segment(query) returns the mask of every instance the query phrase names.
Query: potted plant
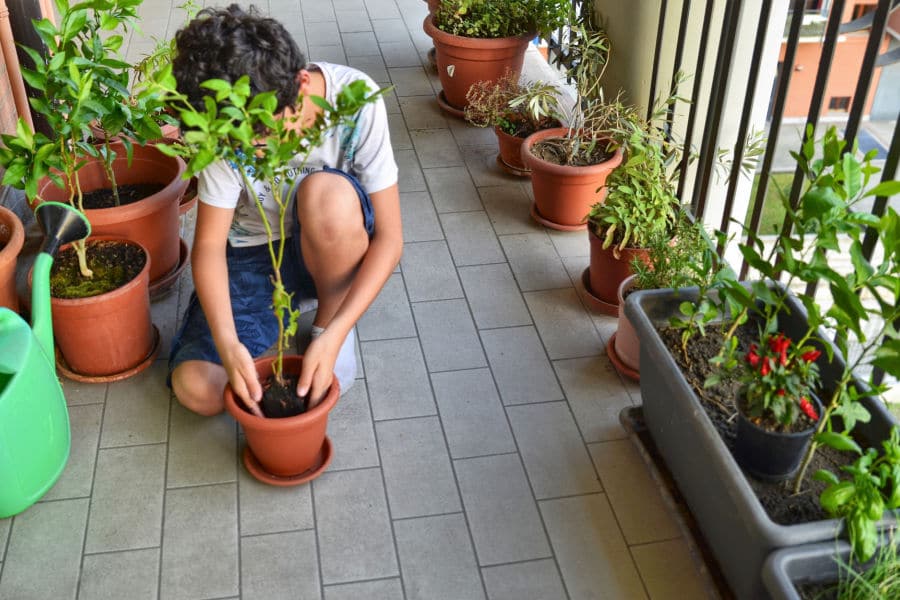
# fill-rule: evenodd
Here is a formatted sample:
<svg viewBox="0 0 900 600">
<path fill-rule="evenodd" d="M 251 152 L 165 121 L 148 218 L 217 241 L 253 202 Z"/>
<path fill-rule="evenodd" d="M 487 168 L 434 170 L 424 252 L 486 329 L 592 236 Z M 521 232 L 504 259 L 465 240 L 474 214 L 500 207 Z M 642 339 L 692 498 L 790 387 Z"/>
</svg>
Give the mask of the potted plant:
<svg viewBox="0 0 900 600">
<path fill-rule="evenodd" d="M 15 278 L 17 259 L 24 243 L 24 227 L 17 215 L 7 208 L 0 206 L 0 307 L 6 307 L 16 312 L 20 309 L 17 295 Z"/>
<path fill-rule="evenodd" d="M 853 209 L 866 195 L 891 195 L 900 190 L 900 182 L 886 182 L 865 192 L 868 179 L 877 172 L 868 153 L 861 162 L 831 128 L 821 141 L 822 155 L 817 157 L 812 131 L 800 152 L 792 154 L 809 183 L 798 207 L 785 206 L 794 227 L 779 235 L 764 256 L 763 242 L 752 237 L 739 248 L 751 267 L 761 275 L 758 281 L 743 283 L 725 278 L 706 288 L 678 291 L 645 291 L 630 295 L 625 308 L 641 339 L 641 384 L 644 417 L 653 438 L 734 593 L 740 598 L 764 596 L 760 572 L 766 556 L 776 548 L 832 540 L 844 531 L 842 520 L 830 517 L 816 499 L 824 485 L 808 476 L 823 460 L 818 450 L 827 446 L 834 461 L 845 450 L 876 448 L 889 439 L 896 421 L 878 398 L 885 388 L 873 377 L 861 378 L 860 366 L 875 365 L 893 377 L 900 374 L 900 340 L 893 325 L 900 316 L 895 283 L 900 279 L 900 216 L 890 207 L 881 218 Z M 796 341 L 795 345 L 821 352 L 815 359 L 821 382 L 816 388 L 823 403 L 814 435 L 791 485 L 771 484 L 743 473 L 732 452 L 740 382 L 733 377 L 753 342 L 766 335 L 768 339 L 779 334 Z M 813 297 L 790 294 L 791 284 L 828 284 L 835 304 L 824 311 Z M 827 253 L 838 248 L 838 239 L 849 245 L 852 272 L 841 274 L 828 264 Z M 880 511 L 888 505 L 869 495 L 857 499 L 872 522 L 883 517 L 893 523 L 893 516 Z M 874 265 L 862 253 L 862 238 L 869 229 L 885 259 Z M 875 301 L 865 306 L 856 295 L 865 290 Z M 789 348 L 778 342 L 778 359 Z M 852 340 L 859 345 L 851 354 Z M 795 398 L 798 409 L 803 396 Z M 777 284 L 779 272 L 786 276 Z"/>
<path fill-rule="evenodd" d="M 493 127 L 498 140 L 499 152 L 496 163 L 511 175 L 530 177 L 530 170 L 521 161 L 521 146 L 524 139 L 539 130 L 559 126 L 562 113 L 558 90 L 555 86 L 541 82 L 520 83 L 511 71 L 495 82 L 479 81 L 468 90 L 465 117 L 468 122 L 478 127 Z"/>
<path fill-rule="evenodd" d="M 531 212 L 532 218 L 545 226 L 560 230 L 581 230 L 587 227 L 584 218 L 591 206 L 605 197 L 606 191 L 604 187 L 607 177 L 623 160 L 621 140 L 616 139 L 614 132 L 626 130 L 627 123 L 637 118 L 633 107 L 625 106 L 618 97 L 613 103 L 604 101 L 600 80 L 608 62 L 610 47 L 608 37 L 602 29 L 592 29 L 584 22 L 572 28 L 570 48 L 574 66 L 569 70 L 568 76 L 574 83 L 576 99 L 569 114 L 563 120 L 568 123 L 568 128 L 553 128 L 539 131 L 526 138 L 521 149 L 522 161 L 532 172 L 532 186 L 535 200 Z"/>
<path fill-rule="evenodd" d="M 166 69 L 155 77 L 158 85 L 168 93 L 169 101 L 187 128 L 182 141 L 161 147 L 164 152 L 188 158 L 187 175 L 196 175 L 215 160 L 226 160 L 236 169 L 260 211 L 265 209 L 251 181 L 264 181 L 278 209 L 278 232 L 264 219 L 273 272 L 272 318 L 277 319 L 279 331 L 275 356 L 257 359 L 255 363 L 264 394 L 259 406 L 247 406 L 226 386 L 224 399 L 226 410 L 242 425 L 248 445 L 244 452 L 244 465 L 258 480 L 275 485 L 297 485 L 319 475 L 331 460 L 331 445 L 325 436 L 328 414 L 339 398 L 338 384 L 334 383 L 322 401 L 310 407 L 308 397 L 297 398 L 296 391 L 303 356 L 284 356 L 297 327 L 299 312 L 293 308 L 280 271 L 286 248 L 290 209 L 303 167 L 310 153 L 340 124 L 352 124 L 352 118 L 364 104 L 375 100 L 382 92 L 370 94 L 365 81 L 359 80 L 339 90 L 334 106 L 320 96 L 310 98 L 322 111 L 311 124 L 299 125 L 300 112 L 276 118 L 274 114 L 278 103 L 275 91 L 252 94 L 249 77 L 245 76 L 232 83 L 216 79 L 200 84 L 211 93 L 199 108 L 176 92 L 171 69 Z"/>
<path fill-rule="evenodd" d="M 571 3 L 565 0 L 443 0 L 424 20 L 424 30 L 433 39 L 436 51 L 436 65 L 443 90 L 437 97 L 442 110 L 461 118 L 467 104 L 466 95 L 470 87 L 478 81 L 497 81 L 509 71 L 518 79 L 521 71 L 528 43 L 537 36 L 546 36 L 566 23 L 572 11 Z"/>
</svg>

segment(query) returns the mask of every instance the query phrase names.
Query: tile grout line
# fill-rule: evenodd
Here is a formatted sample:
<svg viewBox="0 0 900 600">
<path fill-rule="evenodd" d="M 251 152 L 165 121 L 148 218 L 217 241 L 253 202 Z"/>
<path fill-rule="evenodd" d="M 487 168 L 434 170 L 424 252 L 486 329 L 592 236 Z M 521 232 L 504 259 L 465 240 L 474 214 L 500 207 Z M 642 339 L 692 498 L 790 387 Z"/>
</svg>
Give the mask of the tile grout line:
<svg viewBox="0 0 900 600">
<path fill-rule="evenodd" d="M 158 558 L 157 589 L 157 599 L 161 598 L 162 594 L 163 566 L 163 556 L 165 540 L 166 507 L 169 488 L 166 484 L 168 478 L 168 474 L 172 421 L 172 404 L 176 399 L 173 391 L 170 390 L 169 397 L 167 417 L 165 461 L 163 471 L 163 500 L 161 510 L 160 535 L 160 540 Z M 179 285 L 179 307 L 183 288 L 183 281 Z"/>
</svg>

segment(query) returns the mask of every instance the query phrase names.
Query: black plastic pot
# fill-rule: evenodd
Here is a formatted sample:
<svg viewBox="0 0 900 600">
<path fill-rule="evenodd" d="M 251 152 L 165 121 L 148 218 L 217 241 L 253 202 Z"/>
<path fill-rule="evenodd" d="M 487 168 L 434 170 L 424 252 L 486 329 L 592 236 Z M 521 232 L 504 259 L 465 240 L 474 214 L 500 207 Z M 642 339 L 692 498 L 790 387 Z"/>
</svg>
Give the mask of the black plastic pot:
<svg viewBox="0 0 900 600">
<path fill-rule="evenodd" d="M 677 292 L 670 290 L 652 290 L 635 292 L 627 298 L 625 311 L 637 331 L 641 344 L 641 388 L 645 421 L 651 434 L 729 584 L 738 599 L 766 598 L 761 576 L 763 562 L 770 553 L 779 548 L 833 540 L 842 532 L 841 521 L 832 519 L 786 526 L 775 523 L 768 517 L 744 475 L 657 332 L 656 325 L 665 326 L 677 312 L 680 302 L 697 300 L 697 290 L 684 289 Z M 855 433 L 864 445 L 875 446 L 888 437 L 896 420 L 877 399 L 865 398 L 861 400 L 872 416 L 870 423 L 857 423 Z M 802 304 L 791 297 L 788 302 L 789 312 L 778 325 L 787 336 L 797 339 L 805 328 L 806 314 Z M 836 351 L 836 364 L 822 365 L 820 372 L 824 387 L 834 382 L 844 368 Z M 881 525 L 886 527 L 895 523 L 892 518 Z"/>
</svg>

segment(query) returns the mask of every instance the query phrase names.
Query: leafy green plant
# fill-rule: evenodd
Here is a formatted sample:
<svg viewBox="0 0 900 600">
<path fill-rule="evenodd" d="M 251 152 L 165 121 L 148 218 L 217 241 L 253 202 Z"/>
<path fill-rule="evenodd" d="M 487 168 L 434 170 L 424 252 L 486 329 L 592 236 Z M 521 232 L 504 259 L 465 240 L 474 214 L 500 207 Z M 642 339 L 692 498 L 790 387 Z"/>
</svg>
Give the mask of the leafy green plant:
<svg viewBox="0 0 900 600">
<path fill-rule="evenodd" d="M 510 37 L 530 33 L 543 37 L 566 24 L 572 11 L 572 4 L 567 0 L 443 0 L 434 15 L 434 23 L 441 30 L 454 35 L 481 38 L 493 38 Z"/>
<path fill-rule="evenodd" d="M 497 127 L 509 135 L 525 137 L 536 131 L 557 125 L 562 113 L 560 105 L 559 90 L 553 85 L 541 82 L 520 83 L 514 73 L 508 72 L 496 82 L 480 81 L 471 86 L 467 94 L 467 105 L 465 109 L 465 118 L 474 125 L 480 127 Z"/>
<path fill-rule="evenodd" d="M 834 591 L 834 595 L 837 600 L 867 600 L 900 598 L 900 560 L 895 534 L 885 537 L 881 546 L 876 550 L 871 564 L 858 565 L 851 561 L 847 562 L 836 559 L 840 570 L 839 582 Z"/>
</svg>

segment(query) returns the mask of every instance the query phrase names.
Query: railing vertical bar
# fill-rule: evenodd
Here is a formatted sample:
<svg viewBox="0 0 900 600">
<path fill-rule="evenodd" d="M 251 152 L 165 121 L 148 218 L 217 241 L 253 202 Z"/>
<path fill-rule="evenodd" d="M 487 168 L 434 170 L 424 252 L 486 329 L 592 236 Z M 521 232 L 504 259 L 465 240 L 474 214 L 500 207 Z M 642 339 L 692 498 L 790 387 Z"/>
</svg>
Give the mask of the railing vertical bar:
<svg viewBox="0 0 900 600">
<path fill-rule="evenodd" d="M 652 115 L 656 92 L 656 84 L 659 68 L 664 33 L 665 21 L 668 0 L 662 0 L 660 3 L 660 11 L 655 49 L 650 86 L 647 114 L 648 121 Z"/>
<path fill-rule="evenodd" d="M 847 147 L 848 151 L 852 146 L 857 134 L 866 103 L 875 67 L 875 62 L 884 38 L 885 31 L 891 0 L 880 0 L 876 9 L 865 52 L 857 84 L 852 100 L 851 108 L 845 131 L 844 138 L 848 143 Z"/>
<path fill-rule="evenodd" d="M 767 141 L 767 145 L 759 175 L 756 196 L 753 200 L 753 208 L 749 227 L 748 244 L 758 237 L 761 215 L 768 189 L 768 185 L 786 103 L 794 64 L 799 43 L 799 34 L 803 19 L 805 0 L 792 0 L 792 17 L 784 57 L 779 75 Z M 740 278 L 745 280 L 749 271 L 749 265 L 743 260 L 740 271 Z"/>
<path fill-rule="evenodd" d="M 683 0 L 682 5 L 682 11 L 677 40 L 669 95 L 671 96 L 676 94 L 684 51 L 685 40 L 688 27 L 688 21 L 690 13 L 690 0 Z M 674 103 L 668 106 L 666 118 L 666 124 L 665 129 L 667 142 L 671 139 L 675 108 Z M 655 99 L 651 98 L 651 102 L 655 104 Z"/>
<path fill-rule="evenodd" d="M 684 152 L 679 170 L 677 196 L 682 198 L 691 158 L 692 141 L 696 118 L 705 61 L 706 51 L 710 28 L 713 4 L 711 0 L 707 0 L 701 34 L 700 43 L 698 47 L 698 55 L 687 125 L 684 140 Z"/>
<path fill-rule="evenodd" d="M 771 0 L 763 0 L 760 15 L 751 62 L 751 67 L 742 109 L 742 113 L 732 158 L 732 166 L 726 195 L 722 221 L 720 229 L 724 232 L 728 231 L 734 202 L 734 198 L 744 156 L 746 142 L 748 134 L 754 98 L 756 93 L 759 70 L 756 66 L 760 64 L 771 12 Z M 719 251 L 720 255 L 725 249 L 720 244 Z"/>
<path fill-rule="evenodd" d="M 895 178 L 900 158 L 900 113 L 898 113 L 892 140 L 882 171 L 881 182 L 893 180 Z M 877 231 L 871 228 L 867 229 L 862 245 L 862 253 L 866 260 L 871 260 L 877 240 Z M 882 217 L 887 206 L 888 197 L 880 196 L 875 198 L 872 210 L 872 214 L 878 217 Z"/>
<path fill-rule="evenodd" d="M 742 0 L 727 1 L 724 13 L 718 54 L 713 79 L 716 84 L 708 109 L 698 165 L 698 177 L 699 185 L 695 185 L 692 204 L 696 217 L 702 220 L 704 215 L 706 200 L 711 178 L 712 164 L 716 154 L 716 149 L 725 97 L 728 86 Z"/>
</svg>

